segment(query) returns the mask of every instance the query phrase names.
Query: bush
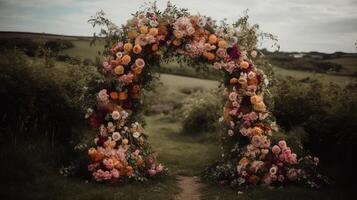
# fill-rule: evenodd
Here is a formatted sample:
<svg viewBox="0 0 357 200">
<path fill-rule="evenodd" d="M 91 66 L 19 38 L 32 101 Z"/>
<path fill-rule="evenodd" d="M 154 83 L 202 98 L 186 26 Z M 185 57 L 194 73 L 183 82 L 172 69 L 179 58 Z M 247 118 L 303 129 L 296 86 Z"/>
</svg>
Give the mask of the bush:
<svg viewBox="0 0 357 200">
<path fill-rule="evenodd" d="M 274 90 L 274 100 L 275 104 L 273 112 L 277 118 L 278 124 L 287 130 L 291 130 L 293 127 L 302 126 L 307 133 L 306 147 L 326 160 L 335 160 L 356 161 L 354 154 L 357 150 L 357 94 L 357 85 L 355 81 L 344 87 L 334 84 L 323 84 L 317 80 L 312 80 L 307 84 L 291 78 L 289 79 L 280 79 Z"/>
<path fill-rule="evenodd" d="M 28 38 L 15 38 L 11 39 L 1 39 L 0 42 L 0 50 L 5 51 L 9 49 L 15 49 L 13 48 L 19 49 L 24 51 L 26 55 L 34 57 L 35 56 L 40 45 L 40 43 Z"/>
<path fill-rule="evenodd" d="M 191 133 L 195 134 L 201 132 L 208 132 L 216 130 L 219 126 L 218 120 L 222 113 L 223 104 L 223 100 L 220 98 L 218 90 L 212 91 L 200 91 L 193 94 L 191 96 L 184 100 L 183 105 L 181 111 L 181 117 L 183 120 L 183 128 L 186 133 Z"/>
<path fill-rule="evenodd" d="M 66 49 L 74 47 L 74 45 L 71 41 L 67 40 L 57 39 L 53 39 L 55 40 L 49 40 L 45 42 L 44 47 L 47 48 L 48 48 L 55 52 L 59 52 Z"/>
<path fill-rule="evenodd" d="M 77 127 L 85 125 L 82 112 L 84 101 L 83 97 L 86 90 L 86 85 L 93 80 L 97 80 L 98 76 L 95 68 L 65 64 L 61 65 L 56 65 L 52 68 L 46 68 L 39 62 L 28 62 L 28 58 L 18 52 L 7 52 L 0 56 L 0 80 L 2 84 L 0 86 L 0 96 L 2 103 L 0 106 L 0 123 L 1 133 L 0 142 L 11 143 L 27 142 L 41 138 L 49 140 L 52 146 L 59 144 L 64 145 L 73 145 L 69 142 L 75 137 L 78 132 Z"/>
</svg>

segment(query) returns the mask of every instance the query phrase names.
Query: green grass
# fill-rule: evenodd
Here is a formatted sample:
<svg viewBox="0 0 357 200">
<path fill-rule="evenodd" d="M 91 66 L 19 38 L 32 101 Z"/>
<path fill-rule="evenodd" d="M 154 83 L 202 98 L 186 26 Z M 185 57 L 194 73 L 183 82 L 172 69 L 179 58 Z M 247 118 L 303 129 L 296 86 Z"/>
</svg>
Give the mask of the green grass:
<svg viewBox="0 0 357 200">
<path fill-rule="evenodd" d="M 98 53 L 98 51 L 103 51 L 104 45 L 103 41 L 97 41 L 92 47 L 90 44 L 90 40 L 88 39 L 75 39 L 77 40 L 72 40 L 72 42 L 74 45 L 74 47 L 69 49 L 64 50 L 61 54 L 68 55 L 74 57 L 78 57 L 82 59 L 89 59 L 93 60 L 98 56 L 100 57 Z"/>
<path fill-rule="evenodd" d="M 215 160 L 219 157 L 220 150 L 219 149 L 220 146 L 218 141 L 214 142 L 208 140 L 204 141 L 200 136 L 194 137 L 182 133 L 180 121 L 171 122 L 164 116 L 151 116 L 146 118 L 147 125 L 146 130 L 149 137 L 149 141 L 155 151 L 159 152 L 159 160 L 167 166 L 173 174 L 186 175 L 190 176 L 197 175 L 201 172 Z"/>
<path fill-rule="evenodd" d="M 343 65 L 344 68 L 343 71 L 344 72 L 347 74 L 356 74 L 357 72 L 357 57 L 350 57 L 344 56 L 340 58 L 331 59 L 327 60 L 326 61 L 335 63 Z"/>
</svg>

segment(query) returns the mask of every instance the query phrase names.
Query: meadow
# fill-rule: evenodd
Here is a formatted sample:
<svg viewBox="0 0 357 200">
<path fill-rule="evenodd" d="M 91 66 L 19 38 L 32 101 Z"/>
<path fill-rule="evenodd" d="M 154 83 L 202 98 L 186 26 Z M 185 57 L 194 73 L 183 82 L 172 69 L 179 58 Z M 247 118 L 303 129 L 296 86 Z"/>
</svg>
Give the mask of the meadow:
<svg viewBox="0 0 357 200">
<path fill-rule="evenodd" d="M 197 71 L 188 67 L 180 66 L 176 63 L 162 64 L 162 70 L 156 83 L 157 87 L 153 91 L 149 91 L 144 100 L 149 106 L 144 117 L 146 124 L 145 128 L 152 148 L 158 152 L 158 160 L 171 170 L 166 178 L 154 179 L 144 183 L 132 183 L 124 185 L 106 184 L 98 184 L 82 176 L 64 176 L 59 173 L 60 164 L 47 161 L 56 160 L 58 155 L 63 152 L 62 148 L 69 148 L 68 141 L 54 145 L 46 142 L 41 146 L 40 140 L 16 141 L 2 133 L 0 139 L 2 145 L 0 157 L 2 165 L 1 170 L 2 180 L 0 184 L 0 196 L 4 199 L 154 199 L 158 200 L 173 199 L 183 190 L 178 185 L 178 177 L 188 177 L 199 176 L 204 169 L 221 156 L 219 136 L 221 132 L 214 130 L 192 135 L 184 129 L 184 121 L 180 115 L 182 104 L 196 92 L 211 93 L 220 85 L 215 76 L 209 76 L 210 71 Z M 282 188 L 264 188 L 248 189 L 241 192 L 228 186 L 221 186 L 204 182 L 198 182 L 201 199 L 335 199 L 347 199 L 353 194 L 354 184 L 350 181 L 345 181 L 346 172 L 342 171 L 333 164 L 322 161 L 322 172 L 332 178 L 334 184 L 318 190 L 292 185 Z M 63 94 L 54 95 L 62 95 L 69 91 L 82 92 L 76 86 L 81 87 L 90 81 L 86 74 L 95 73 L 96 68 L 92 66 L 74 65 L 54 59 L 54 66 L 41 72 L 42 58 L 35 59 L 25 56 L 26 60 L 34 65 L 34 74 L 42 73 L 47 75 L 51 71 L 51 78 L 45 79 L 41 76 L 38 85 L 40 89 L 49 82 L 54 85 L 59 84 Z M 300 70 L 288 69 L 272 66 L 276 76 L 285 78 L 292 77 L 305 83 L 310 84 L 309 80 L 318 79 L 323 85 L 328 85 L 332 82 L 343 87 L 353 82 L 354 78 L 350 76 L 343 76 Z M 83 59 L 90 59 L 94 62 L 104 44 L 98 43 L 95 47 L 89 45 L 89 38 L 67 37 L 75 46 L 64 50 L 60 54 Z M 87 128 L 84 120 L 77 120 L 79 130 L 74 131 L 74 138 L 81 137 L 91 141 L 95 133 Z M 339 60 L 332 60 L 346 65 L 350 69 L 357 67 L 354 58 L 343 61 Z M 17 37 L 24 37 L 36 40 L 44 40 L 42 35 L 18 34 Z M 72 98 L 73 94 L 66 95 L 67 101 L 80 103 L 82 99 Z M 82 74 L 75 74 L 87 66 L 82 79 Z M 40 138 L 49 137 L 47 133 L 40 136 Z M 58 109 L 59 101 L 54 107 L 53 109 Z M 9 35 L 3 35 L 2 38 L 9 38 Z M 51 39 L 59 37 L 51 35 Z M 66 152 L 61 156 L 67 157 Z M 53 96 L 54 101 L 58 96 Z M 1 65 L 3 69 L 7 65 Z M 71 154 L 68 158 L 74 158 Z"/>
</svg>

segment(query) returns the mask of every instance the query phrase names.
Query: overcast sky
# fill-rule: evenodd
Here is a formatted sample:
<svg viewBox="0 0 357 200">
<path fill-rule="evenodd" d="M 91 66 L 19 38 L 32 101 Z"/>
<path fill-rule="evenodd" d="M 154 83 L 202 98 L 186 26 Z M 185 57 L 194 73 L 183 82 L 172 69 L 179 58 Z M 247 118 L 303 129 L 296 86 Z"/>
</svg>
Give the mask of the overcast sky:
<svg viewBox="0 0 357 200">
<path fill-rule="evenodd" d="M 332 52 L 337 51 L 356 52 L 355 44 L 357 41 L 357 0 L 170 0 L 179 7 L 188 8 L 192 14 L 199 13 L 210 16 L 217 20 L 227 18 L 230 23 L 243 15 L 244 10 L 249 9 L 249 14 L 253 23 L 258 23 L 263 31 L 272 33 L 278 36 L 280 45 L 282 51 L 315 51 Z M 72 35 L 81 35 L 85 36 L 92 35 L 93 29 L 86 21 L 99 10 L 104 10 L 112 20 L 118 25 L 125 23 L 132 13 L 136 11 L 146 1 L 140 0 L 24 0 L 0 0 L 0 31 L 20 31 L 41 32 Z M 163 8 L 167 1 L 163 1 L 157 0 L 159 7 Z"/>
</svg>

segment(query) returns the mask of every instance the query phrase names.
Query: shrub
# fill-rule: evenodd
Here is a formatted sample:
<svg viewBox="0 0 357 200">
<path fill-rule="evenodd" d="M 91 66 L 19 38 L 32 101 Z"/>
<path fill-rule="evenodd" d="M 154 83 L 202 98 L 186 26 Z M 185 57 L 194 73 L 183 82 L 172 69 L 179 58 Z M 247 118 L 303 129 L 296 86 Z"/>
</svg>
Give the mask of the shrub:
<svg viewBox="0 0 357 200">
<path fill-rule="evenodd" d="M 47 48 L 51 49 L 52 51 L 59 52 L 66 49 L 74 47 L 74 45 L 70 40 L 54 39 L 53 40 L 49 40 L 45 42 L 44 47 Z"/>
<path fill-rule="evenodd" d="M 357 86 L 356 82 L 352 82 L 348 85 L 344 86 L 340 86 L 335 84 L 323 84 L 317 80 L 311 80 L 307 83 L 301 82 L 291 78 L 287 79 L 280 79 L 273 92 L 275 105 L 273 112 L 277 118 L 278 124 L 287 130 L 291 130 L 293 127 L 302 126 L 307 133 L 306 147 L 327 160 L 343 160 L 347 161 L 356 160 L 354 154 L 357 150 L 357 94 Z"/>
<path fill-rule="evenodd" d="M 223 101 L 216 90 L 208 91 L 200 91 L 193 94 L 189 97 L 183 101 L 183 105 L 181 111 L 181 117 L 183 120 L 183 127 L 186 133 L 190 133 L 207 132 L 216 130 L 219 125 L 218 120 L 221 115 L 222 110 L 223 106 Z"/>
</svg>

